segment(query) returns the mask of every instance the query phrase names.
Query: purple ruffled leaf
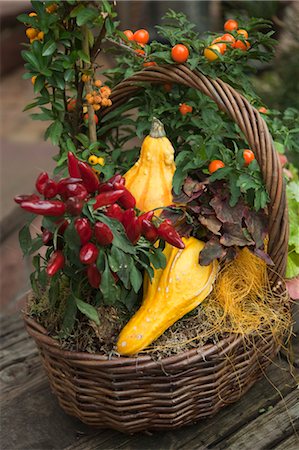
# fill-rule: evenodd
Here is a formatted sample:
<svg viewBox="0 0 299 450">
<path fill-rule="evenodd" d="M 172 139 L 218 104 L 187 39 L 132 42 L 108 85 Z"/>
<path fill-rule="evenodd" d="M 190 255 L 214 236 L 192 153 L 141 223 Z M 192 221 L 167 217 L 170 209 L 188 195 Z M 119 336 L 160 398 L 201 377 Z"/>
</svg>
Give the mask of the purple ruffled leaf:
<svg viewBox="0 0 299 450">
<path fill-rule="evenodd" d="M 217 217 L 220 221 L 224 223 L 239 224 L 241 225 L 242 219 L 248 208 L 248 207 L 241 202 L 239 202 L 236 206 L 232 207 L 229 205 L 228 201 L 224 200 L 220 197 L 214 197 L 210 202 L 210 204 L 213 208 L 215 212 Z"/>
<path fill-rule="evenodd" d="M 198 218 L 199 222 L 214 234 L 217 235 L 221 235 L 220 230 L 222 226 L 222 223 L 217 219 L 215 215 L 206 217 L 199 215 Z"/>
<path fill-rule="evenodd" d="M 247 237 L 246 236 L 241 226 L 237 224 L 233 223 L 225 223 L 223 226 L 223 234 L 221 238 L 220 239 L 220 243 L 227 247 L 236 245 L 239 246 L 245 246 L 254 245 L 255 243 L 253 240 Z"/>
<path fill-rule="evenodd" d="M 200 253 L 199 261 L 202 266 L 206 266 L 210 264 L 213 260 L 223 258 L 225 254 L 225 250 L 216 238 L 211 238 L 205 245 L 203 249 Z"/>
</svg>

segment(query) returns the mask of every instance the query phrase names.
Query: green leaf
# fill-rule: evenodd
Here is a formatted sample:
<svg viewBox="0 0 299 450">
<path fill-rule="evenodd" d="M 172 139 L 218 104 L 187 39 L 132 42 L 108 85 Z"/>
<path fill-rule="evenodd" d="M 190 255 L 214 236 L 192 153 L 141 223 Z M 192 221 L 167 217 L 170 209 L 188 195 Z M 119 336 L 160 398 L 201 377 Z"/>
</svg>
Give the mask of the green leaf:
<svg viewBox="0 0 299 450">
<path fill-rule="evenodd" d="M 34 69 L 39 72 L 41 68 L 37 58 L 36 58 L 31 51 L 22 51 L 21 53 L 24 60 L 28 62 L 32 67 Z"/>
<path fill-rule="evenodd" d="M 64 314 L 62 328 L 63 333 L 67 336 L 72 332 L 75 323 L 77 312 L 77 305 L 73 296 L 69 295 L 66 301 L 66 308 Z"/>
<path fill-rule="evenodd" d="M 89 140 L 88 136 L 87 136 L 82 133 L 78 133 L 80 134 L 76 135 L 76 139 L 79 140 L 79 141 L 83 146 L 87 148 L 89 145 Z"/>
<path fill-rule="evenodd" d="M 118 290 L 116 285 L 108 263 L 108 260 L 106 258 L 105 264 L 105 268 L 102 274 L 100 289 L 103 295 L 103 297 L 105 304 L 110 305 L 115 303 L 118 297 L 117 292 Z"/>
<path fill-rule="evenodd" d="M 299 254 L 294 251 L 291 251 L 288 255 L 287 261 L 286 278 L 294 278 L 299 275 Z"/>
<path fill-rule="evenodd" d="M 96 213 L 95 215 L 97 219 L 109 226 L 112 232 L 114 237 L 113 241 L 113 245 L 121 250 L 126 253 L 132 254 L 136 254 L 136 249 L 134 245 L 129 241 L 125 233 L 125 231 L 122 225 L 118 220 L 110 218 L 101 213 Z"/>
<path fill-rule="evenodd" d="M 76 304 L 78 309 L 86 316 L 91 320 L 95 322 L 98 325 L 100 325 L 99 317 L 98 314 L 97 309 L 93 306 L 83 301 L 76 297 L 75 298 Z"/>
<path fill-rule="evenodd" d="M 64 240 L 71 250 L 77 250 L 80 248 L 81 244 L 80 238 L 75 228 L 74 223 L 70 223 L 68 227 L 66 229 L 64 235 Z"/>
<path fill-rule="evenodd" d="M 54 308 L 59 298 L 59 287 L 60 289 L 59 279 L 55 277 L 55 279 L 52 279 L 48 294 L 49 301 L 51 309 L 52 308 Z"/>
<path fill-rule="evenodd" d="M 19 235 L 19 240 L 20 246 L 22 250 L 24 256 L 28 254 L 31 248 L 32 242 L 31 234 L 30 233 L 29 227 L 30 226 L 26 225 L 20 230 Z"/>
<path fill-rule="evenodd" d="M 135 293 L 138 293 L 142 285 L 143 278 L 141 272 L 137 269 L 135 265 L 133 264 L 130 268 L 130 272 L 129 270 L 130 276 L 130 280 Z"/>
<path fill-rule="evenodd" d="M 91 21 L 96 18 L 96 17 L 98 14 L 98 12 L 93 9 L 92 9 L 85 7 L 83 8 L 85 9 L 81 9 L 76 16 L 77 25 L 80 26 L 84 25 L 85 24 L 89 21 Z"/>
<path fill-rule="evenodd" d="M 79 58 L 83 61 L 87 63 L 91 62 L 90 61 L 90 59 L 88 55 L 84 52 L 82 51 L 84 50 L 78 50 L 78 52 L 77 53 Z"/>
<path fill-rule="evenodd" d="M 51 124 L 46 131 L 45 136 L 46 140 L 48 138 L 50 138 L 53 144 L 54 145 L 58 145 L 59 141 L 61 135 L 63 130 L 63 126 L 61 122 L 57 120 Z"/>
<path fill-rule="evenodd" d="M 49 56 L 53 54 L 56 50 L 57 49 L 57 45 L 53 40 L 49 40 L 43 47 L 42 54 L 42 56 Z"/>
</svg>

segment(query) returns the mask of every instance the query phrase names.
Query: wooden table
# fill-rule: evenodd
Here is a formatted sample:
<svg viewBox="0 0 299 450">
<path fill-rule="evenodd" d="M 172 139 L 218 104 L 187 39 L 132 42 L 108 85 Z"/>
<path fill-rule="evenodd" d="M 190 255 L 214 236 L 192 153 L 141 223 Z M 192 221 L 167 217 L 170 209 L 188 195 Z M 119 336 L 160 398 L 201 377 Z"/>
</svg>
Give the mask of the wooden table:
<svg viewBox="0 0 299 450">
<path fill-rule="evenodd" d="M 168 432 L 140 433 L 132 436 L 109 430 L 96 430 L 67 415 L 62 411 L 50 389 L 33 340 L 27 336 L 20 314 L 2 318 L 1 325 L 1 336 L 2 340 L 0 381 L 2 393 L 1 426 L 1 450 L 103 450 L 126 449 L 146 450 L 150 449 L 161 450 L 229 449 L 234 450 L 256 450 L 263 449 L 292 450 L 299 449 L 298 431 L 299 427 L 299 413 L 298 390 L 295 379 L 298 373 L 284 358 L 277 358 L 265 375 L 239 402 L 223 409 L 214 417 L 191 426 Z"/>
</svg>

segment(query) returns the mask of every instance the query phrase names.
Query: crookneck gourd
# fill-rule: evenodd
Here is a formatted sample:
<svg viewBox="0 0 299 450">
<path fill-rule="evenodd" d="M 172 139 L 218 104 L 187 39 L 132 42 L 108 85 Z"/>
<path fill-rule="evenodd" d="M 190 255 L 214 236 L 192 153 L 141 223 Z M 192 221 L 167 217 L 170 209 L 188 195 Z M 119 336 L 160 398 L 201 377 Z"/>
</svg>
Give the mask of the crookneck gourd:
<svg viewBox="0 0 299 450">
<path fill-rule="evenodd" d="M 135 164 L 124 176 L 126 180 L 126 186 L 136 199 L 136 204 L 137 208 L 143 211 L 148 211 L 156 208 L 170 205 L 172 202 L 172 181 L 175 170 L 174 157 L 174 150 L 171 143 L 166 136 L 163 125 L 158 119 L 154 118 L 152 122 L 152 126 L 149 134 L 144 140 L 142 145 L 139 159 Z M 160 215 L 158 211 L 156 215 Z"/>
<path fill-rule="evenodd" d="M 166 243 L 164 253 L 167 260 L 166 267 L 155 271 L 154 276 L 151 283 L 147 275 L 144 281 L 144 298 L 140 308 L 127 324 L 121 332 L 117 344 L 117 351 L 122 355 L 133 355 L 144 349 L 159 337 L 167 329 L 186 314 L 198 306 L 207 296 L 210 292 L 217 274 L 218 262 L 214 261 L 208 266 L 200 266 L 199 261 L 199 254 L 205 244 L 193 237 L 183 238 L 185 247 L 182 251 Z"/>
</svg>

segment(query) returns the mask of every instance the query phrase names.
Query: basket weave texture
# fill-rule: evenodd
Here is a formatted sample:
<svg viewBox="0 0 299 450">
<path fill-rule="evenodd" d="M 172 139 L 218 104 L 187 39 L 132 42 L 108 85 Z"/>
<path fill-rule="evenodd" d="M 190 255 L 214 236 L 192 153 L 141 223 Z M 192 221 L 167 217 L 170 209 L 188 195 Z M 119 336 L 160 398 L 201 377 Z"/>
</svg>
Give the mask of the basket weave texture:
<svg viewBox="0 0 299 450">
<path fill-rule="evenodd" d="M 25 314 L 26 328 L 38 345 L 51 386 L 64 410 L 90 425 L 132 433 L 144 430 L 173 429 L 215 414 L 223 406 L 236 401 L 260 378 L 279 350 L 279 346 L 270 334 L 254 336 L 247 340 L 237 335 L 231 335 L 214 344 L 207 344 L 202 347 L 156 361 L 149 356 L 110 358 L 106 355 L 70 352 L 61 349 L 58 342 L 48 336 L 46 330 Z M 128 100 L 147 83 L 177 83 L 197 89 L 214 100 L 220 109 L 228 114 L 240 127 L 261 168 L 265 184 L 270 195 L 269 214 L 269 253 L 275 265 L 269 276 L 273 287 L 283 295 L 284 287 L 280 280 L 285 273 L 288 236 L 288 221 L 282 169 L 265 122 L 260 115 L 243 96 L 221 80 L 213 80 L 198 72 L 193 72 L 183 65 L 149 67 L 120 83 L 111 93 L 112 106 L 102 114 L 107 113 Z"/>
</svg>

